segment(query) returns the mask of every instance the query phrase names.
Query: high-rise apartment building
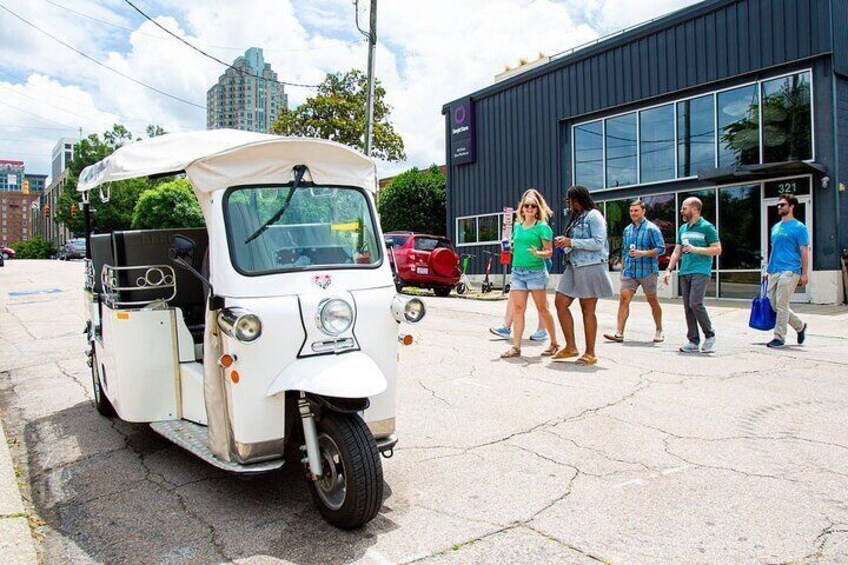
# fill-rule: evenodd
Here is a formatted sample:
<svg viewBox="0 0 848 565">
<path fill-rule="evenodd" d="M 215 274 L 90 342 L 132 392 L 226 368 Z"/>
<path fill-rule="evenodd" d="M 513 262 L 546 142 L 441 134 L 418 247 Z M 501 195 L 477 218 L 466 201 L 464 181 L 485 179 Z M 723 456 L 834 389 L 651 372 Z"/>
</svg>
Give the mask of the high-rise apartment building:
<svg viewBox="0 0 848 565">
<path fill-rule="evenodd" d="M 0 192 L 5 191 L 21 191 L 23 184 L 25 167 L 24 162 L 15 160 L 6 160 L 0 159 Z"/>
<path fill-rule="evenodd" d="M 73 157 L 73 147 L 76 140 L 69 137 L 61 137 L 54 146 L 51 153 L 51 161 L 52 165 L 51 172 L 51 180 L 56 180 L 69 165 Z"/>
<path fill-rule="evenodd" d="M 281 110 L 286 109 L 288 100 L 283 85 L 277 82 L 277 75 L 265 61 L 262 48 L 252 47 L 234 61 L 232 67 L 227 69 L 220 77 L 217 84 L 211 87 L 207 93 L 207 129 L 230 128 L 267 133 Z"/>
</svg>

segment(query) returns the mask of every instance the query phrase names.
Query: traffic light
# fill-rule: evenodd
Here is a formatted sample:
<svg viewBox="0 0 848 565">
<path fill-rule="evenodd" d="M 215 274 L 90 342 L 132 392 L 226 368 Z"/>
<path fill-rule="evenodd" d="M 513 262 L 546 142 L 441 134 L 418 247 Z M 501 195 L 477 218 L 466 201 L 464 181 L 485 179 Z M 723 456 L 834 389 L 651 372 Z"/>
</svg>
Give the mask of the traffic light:
<svg viewBox="0 0 848 565">
<path fill-rule="evenodd" d="M 71 215 L 75 215 L 78 210 L 78 208 L 76 204 L 72 204 L 70 208 L 70 211 Z"/>
<path fill-rule="evenodd" d="M 49 217 L 50 213 L 50 206 L 49 204 L 45 204 L 44 209 L 44 213 L 45 217 Z"/>
</svg>

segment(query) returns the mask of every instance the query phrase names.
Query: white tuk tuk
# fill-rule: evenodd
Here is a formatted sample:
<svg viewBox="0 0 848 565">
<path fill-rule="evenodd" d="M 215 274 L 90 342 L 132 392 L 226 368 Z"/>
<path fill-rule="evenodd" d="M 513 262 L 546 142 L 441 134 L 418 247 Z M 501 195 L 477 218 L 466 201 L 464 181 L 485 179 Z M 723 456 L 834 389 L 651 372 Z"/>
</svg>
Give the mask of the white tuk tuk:
<svg viewBox="0 0 848 565">
<path fill-rule="evenodd" d="M 83 170 L 79 182 L 88 233 L 87 288 L 89 355 L 97 410 L 103 415 L 149 424 L 158 433 L 218 468 L 237 473 L 261 473 L 281 468 L 286 454 L 295 453 L 304 465 L 319 509 L 329 522 L 341 528 L 357 528 L 375 517 L 382 503 L 383 483 L 380 453 L 389 458 L 395 445 L 395 400 L 399 342 L 409 345 L 412 337 L 399 332 L 399 323 L 418 323 L 426 313 L 422 301 L 397 295 L 373 200 L 377 182 L 374 162 L 346 146 L 323 140 L 286 138 L 229 129 L 161 136 L 122 147 L 102 161 Z M 93 192 L 106 202 L 112 180 L 184 173 L 193 186 L 207 226 L 199 229 L 137 230 L 90 235 L 89 195 Z"/>
</svg>

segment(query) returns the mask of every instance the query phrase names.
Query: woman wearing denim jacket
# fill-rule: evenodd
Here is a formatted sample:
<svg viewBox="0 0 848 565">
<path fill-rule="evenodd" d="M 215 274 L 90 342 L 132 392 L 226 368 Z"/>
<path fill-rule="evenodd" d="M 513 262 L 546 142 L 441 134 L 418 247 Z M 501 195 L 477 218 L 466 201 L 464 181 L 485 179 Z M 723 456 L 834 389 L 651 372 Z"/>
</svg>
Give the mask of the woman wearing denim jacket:
<svg viewBox="0 0 848 565">
<path fill-rule="evenodd" d="M 553 361 L 562 361 L 579 355 L 574 333 L 574 322 L 569 308 L 574 299 L 579 299 L 583 317 L 586 351 L 575 363 L 581 365 L 594 365 L 597 361 L 595 354 L 595 345 L 597 330 L 596 306 L 598 298 L 613 296 L 613 291 L 608 272 L 608 252 L 606 220 L 597 208 L 586 186 L 576 185 L 568 188 L 566 200 L 571 212 L 565 231 L 565 235 L 555 238 L 554 245 L 567 253 L 564 270 L 557 289 L 555 303 L 558 317 L 565 336 L 566 346 L 553 357 Z"/>
</svg>

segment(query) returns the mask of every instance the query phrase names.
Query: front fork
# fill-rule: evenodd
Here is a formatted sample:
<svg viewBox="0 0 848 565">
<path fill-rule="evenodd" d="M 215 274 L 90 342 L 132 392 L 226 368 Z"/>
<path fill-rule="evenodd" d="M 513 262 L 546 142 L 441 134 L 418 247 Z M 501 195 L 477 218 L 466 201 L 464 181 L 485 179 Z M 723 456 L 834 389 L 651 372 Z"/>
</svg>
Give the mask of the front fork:
<svg viewBox="0 0 848 565">
<path fill-rule="evenodd" d="M 306 455 L 301 461 L 309 470 L 309 478 L 314 481 L 320 479 L 323 473 L 318 437 L 317 428 L 309 400 L 306 397 L 305 393 L 301 392 L 298 401 L 298 407 L 302 422 L 305 444 L 300 447 L 301 451 L 305 451 Z"/>
</svg>

